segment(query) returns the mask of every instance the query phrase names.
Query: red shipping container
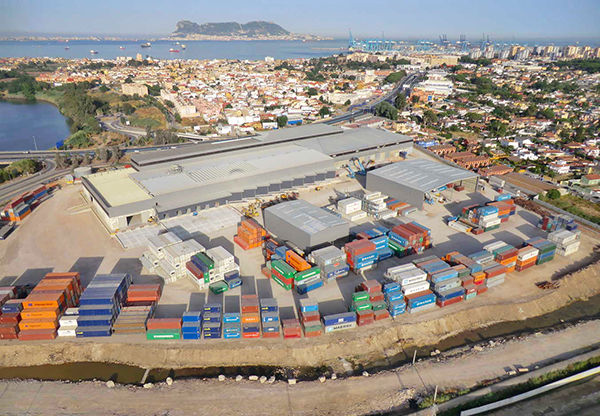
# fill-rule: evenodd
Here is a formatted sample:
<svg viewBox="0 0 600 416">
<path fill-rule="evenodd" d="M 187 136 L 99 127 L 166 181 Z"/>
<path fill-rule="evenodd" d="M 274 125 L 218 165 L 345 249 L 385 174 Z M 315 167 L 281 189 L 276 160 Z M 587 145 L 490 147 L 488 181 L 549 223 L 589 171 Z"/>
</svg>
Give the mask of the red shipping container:
<svg viewBox="0 0 600 416">
<path fill-rule="evenodd" d="M 36 330 L 25 330 L 19 332 L 18 337 L 21 340 L 51 340 L 56 338 L 57 333 L 56 329 L 38 329 Z"/>
<path fill-rule="evenodd" d="M 372 251 L 374 251 L 376 247 L 374 243 L 368 240 L 356 240 L 346 244 L 345 247 L 346 253 L 348 253 L 352 256 L 356 256 L 362 254 Z"/>
<path fill-rule="evenodd" d="M 477 287 L 475 284 L 471 283 L 472 284 L 464 285 L 464 287 L 466 294 L 472 293 L 477 291 Z"/>
<path fill-rule="evenodd" d="M 307 312 L 301 313 L 302 322 L 306 323 L 307 322 L 316 322 L 320 321 L 320 314 L 317 310 L 312 312 Z"/>
<path fill-rule="evenodd" d="M 272 277 L 272 273 L 271 269 L 267 268 L 268 267 L 263 267 L 261 270 L 263 275 L 268 278 L 270 278 Z"/>
<path fill-rule="evenodd" d="M 356 312 L 357 318 L 357 320 L 372 319 L 374 319 L 374 311 L 370 310 L 372 309 L 368 309 L 366 310 L 358 311 Z"/>
<path fill-rule="evenodd" d="M 369 293 L 380 292 L 381 292 L 382 288 L 382 286 L 378 281 L 371 279 L 372 280 L 368 280 L 361 283 L 361 287 L 366 291 Z"/>
<path fill-rule="evenodd" d="M 490 278 L 506 273 L 506 267 L 501 265 L 502 266 L 497 266 L 487 270 L 483 273 L 485 273 L 487 278 Z"/>
<path fill-rule="evenodd" d="M 278 332 L 263 332 L 262 334 L 262 338 L 278 338 L 280 337 L 280 333 Z"/>
<path fill-rule="evenodd" d="M 383 301 L 384 299 L 384 294 L 381 292 L 373 292 L 375 293 L 370 293 L 369 297 L 371 302 Z"/>
<path fill-rule="evenodd" d="M 259 306 L 257 305 L 243 305 L 242 304 L 241 309 L 242 314 L 250 314 L 259 313 Z"/>
<path fill-rule="evenodd" d="M 246 332 L 242 333 L 242 338 L 246 339 L 255 338 L 259 338 L 260 336 L 260 332 Z"/>
<path fill-rule="evenodd" d="M 474 283 L 474 280 L 472 276 L 470 275 L 466 276 L 461 278 L 463 288 L 469 285 Z"/>
<path fill-rule="evenodd" d="M 0 315 L 0 324 L 17 324 L 19 323 L 21 319 L 21 315 L 17 312 L 18 313 L 5 313 Z"/>
<path fill-rule="evenodd" d="M 427 290 L 405 296 L 406 301 L 407 300 L 410 300 L 415 298 L 434 293 L 430 290 Z"/>
<path fill-rule="evenodd" d="M 386 319 L 390 317 L 389 311 L 386 309 L 380 309 L 382 310 L 374 311 L 374 315 L 375 321 L 378 321 Z"/>
<path fill-rule="evenodd" d="M 0 339 L 18 339 L 18 333 L 0 333 Z"/>
<path fill-rule="evenodd" d="M 318 331 L 307 332 L 305 333 L 305 337 L 308 338 L 320 336 L 322 335 L 322 330 L 318 330 Z"/>
<path fill-rule="evenodd" d="M 478 287 L 477 292 L 479 296 L 481 294 L 487 292 L 488 289 L 487 286 L 483 285 L 480 285 L 480 287 Z"/>
<path fill-rule="evenodd" d="M 436 301 L 436 303 L 439 307 L 443 307 L 451 305 L 459 302 L 463 300 L 464 298 L 464 296 L 459 296 L 454 298 L 441 302 L 443 301 Z"/>
<path fill-rule="evenodd" d="M 297 333 L 290 334 L 292 333 L 286 334 L 284 333 L 283 339 L 300 339 L 302 337 L 300 333 L 295 334 Z"/>
<path fill-rule="evenodd" d="M 375 322 L 375 318 L 373 316 L 372 318 L 368 318 L 362 319 L 357 321 L 358 326 L 364 326 L 369 325 Z"/>
</svg>

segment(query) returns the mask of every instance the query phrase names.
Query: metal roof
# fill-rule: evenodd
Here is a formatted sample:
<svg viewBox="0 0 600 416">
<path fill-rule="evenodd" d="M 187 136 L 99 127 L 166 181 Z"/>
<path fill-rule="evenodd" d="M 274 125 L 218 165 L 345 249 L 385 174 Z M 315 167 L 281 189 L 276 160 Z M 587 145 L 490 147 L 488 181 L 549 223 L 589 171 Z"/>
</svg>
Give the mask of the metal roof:
<svg viewBox="0 0 600 416">
<path fill-rule="evenodd" d="M 462 169 L 457 168 L 433 161 L 424 159 L 413 159 L 399 162 L 368 172 L 368 175 L 377 176 L 418 190 L 424 192 L 435 190 L 445 185 L 456 181 L 479 177 L 475 173 Z"/>
<path fill-rule="evenodd" d="M 394 133 L 384 130 L 367 127 L 360 127 L 360 128 L 344 130 L 338 135 L 331 135 L 309 139 L 304 141 L 299 144 L 305 147 L 317 150 L 332 157 L 343 154 L 347 154 L 366 149 L 372 149 L 392 144 L 413 143 L 413 138 L 403 135 Z"/>
<path fill-rule="evenodd" d="M 295 200 L 281 203 L 266 209 L 271 214 L 276 216 L 310 235 L 318 233 L 329 228 L 348 224 L 347 221 L 332 214 L 303 200 Z"/>
</svg>

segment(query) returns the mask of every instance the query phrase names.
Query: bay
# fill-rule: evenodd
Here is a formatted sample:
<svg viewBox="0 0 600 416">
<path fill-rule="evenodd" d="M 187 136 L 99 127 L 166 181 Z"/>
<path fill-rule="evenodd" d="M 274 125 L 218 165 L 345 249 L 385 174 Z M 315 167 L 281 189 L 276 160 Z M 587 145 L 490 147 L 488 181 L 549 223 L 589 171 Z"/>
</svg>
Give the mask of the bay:
<svg viewBox="0 0 600 416">
<path fill-rule="evenodd" d="M 148 41 L 102 41 L 78 40 L 66 42 L 50 41 L 0 41 L 0 57 L 39 57 L 81 59 L 85 58 L 96 59 L 113 59 L 124 56 L 134 58 L 139 52 L 144 57 L 148 56 L 158 59 L 221 59 L 262 60 L 268 56 L 279 59 L 312 58 L 328 56 L 346 51 L 349 41 L 342 39 L 327 41 L 198 41 L 179 41 L 179 45 L 171 41 L 151 41 L 151 47 L 143 49 L 140 45 Z M 169 52 L 170 49 L 177 49 L 178 53 Z M 181 44 L 186 44 L 186 49 L 182 48 Z M 93 49 L 98 54 L 90 54 Z"/>
<path fill-rule="evenodd" d="M 56 143 L 69 137 L 70 131 L 65 118 L 54 105 L 46 102 L 36 101 L 32 102 L 12 100 L 0 100 L 0 151 L 20 151 L 35 150 L 34 135 L 39 150 L 45 150 L 55 147 Z"/>
</svg>

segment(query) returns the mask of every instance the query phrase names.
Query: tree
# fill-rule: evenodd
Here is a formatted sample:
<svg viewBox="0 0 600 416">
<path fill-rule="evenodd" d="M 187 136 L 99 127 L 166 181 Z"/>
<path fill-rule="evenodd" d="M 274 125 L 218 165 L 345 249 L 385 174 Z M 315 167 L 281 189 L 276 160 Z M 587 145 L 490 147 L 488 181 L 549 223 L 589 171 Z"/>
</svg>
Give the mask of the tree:
<svg viewBox="0 0 600 416">
<path fill-rule="evenodd" d="M 393 106 L 389 103 L 385 101 L 383 101 L 375 106 L 375 114 L 378 116 L 385 117 L 391 120 L 397 120 L 398 114 L 398 110 Z"/>
<path fill-rule="evenodd" d="M 128 83 L 133 83 L 133 81 L 131 77 L 129 75 L 129 78 L 128 76 L 124 82 L 130 84 Z"/>
<path fill-rule="evenodd" d="M 150 127 L 148 126 L 146 126 L 146 133 L 144 138 L 148 143 L 152 141 L 152 131 Z"/>
<path fill-rule="evenodd" d="M 116 162 L 120 160 L 123 156 L 123 151 L 118 147 L 120 146 L 113 146 L 111 150 L 111 152 L 115 161 Z"/>
<path fill-rule="evenodd" d="M 559 191 L 555 189 L 551 189 L 546 192 L 546 197 L 552 200 L 556 200 L 560 199 L 561 195 Z"/>
<path fill-rule="evenodd" d="M 469 121 L 473 122 L 477 121 L 481 121 L 483 120 L 483 116 L 480 114 L 473 112 L 467 112 L 465 116 Z"/>
<path fill-rule="evenodd" d="M 324 106 L 320 109 L 319 114 L 321 117 L 325 117 L 326 115 L 330 115 L 331 113 L 330 109 L 328 107 Z"/>
<path fill-rule="evenodd" d="M 288 117 L 284 115 L 277 117 L 277 126 L 281 128 L 286 126 L 288 121 Z"/>
<path fill-rule="evenodd" d="M 419 96 L 415 95 L 414 94 L 411 98 L 411 102 L 414 104 L 419 103 L 420 99 Z"/>
<path fill-rule="evenodd" d="M 99 148 L 97 154 L 98 159 L 102 162 L 105 163 L 109 160 L 110 156 L 110 153 L 108 149 L 103 147 L 104 148 Z"/>
<path fill-rule="evenodd" d="M 104 85 L 101 85 L 99 88 L 100 91 L 104 93 L 105 93 L 110 89 Z"/>
<path fill-rule="evenodd" d="M 431 110 L 425 110 L 423 116 L 423 120 L 425 125 L 429 125 L 436 124 L 438 121 L 438 116 Z"/>
<path fill-rule="evenodd" d="M 92 163 L 93 159 L 93 157 L 91 153 L 90 152 L 86 152 L 84 155 L 84 162 L 86 165 L 90 165 Z"/>
<path fill-rule="evenodd" d="M 504 123 L 497 120 L 492 120 L 489 127 L 489 130 L 492 137 L 501 137 L 505 136 L 508 130 L 508 126 Z"/>
<path fill-rule="evenodd" d="M 389 75 L 384 79 L 384 83 L 389 83 L 394 84 L 396 83 L 406 76 L 406 72 L 404 71 L 400 71 L 398 72 L 392 73 Z"/>
<path fill-rule="evenodd" d="M 309 87 L 306 92 L 309 97 L 310 95 L 310 97 L 318 95 L 318 91 L 313 87 Z"/>
<path fill-rule="evenodd" d="M 349 106 L 351 105 L 351 101 L 348 99 L 344 104 L 344 106 Z"/>
<path fill-rule="evenodd" d="M 407 105 L 406 97 L 403 93 L 399 93 L 395 99 L 394 104 L 397 110 L 400 112 L 404 111 Z"/>
</svg>

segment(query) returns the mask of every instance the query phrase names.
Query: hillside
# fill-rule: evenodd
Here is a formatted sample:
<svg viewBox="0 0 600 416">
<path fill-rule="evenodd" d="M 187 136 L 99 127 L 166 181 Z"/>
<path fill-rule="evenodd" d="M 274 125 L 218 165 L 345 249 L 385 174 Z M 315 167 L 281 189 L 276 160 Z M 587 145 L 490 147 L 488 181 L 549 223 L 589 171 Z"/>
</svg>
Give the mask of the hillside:
<svg viewBox="0 0 600 416">
<path fill-rule="evenodd" d="M 310 35 L 302 35 L 291 33 L 276 23 L 263 21 L 254 21 L 243 24 L 235 22 L 224 22 L 199 24 L 188 20 L 182 20 L 177 23 L 175 31 L 171 35 L 172 38 L 206 39 L 223 38 L 228 39 L 232 38 L 241 39 L 267 39 L 271 38 L 275 39 L 302 38 L 306 39 L 313 38 L 317 38 Z"/>
</svg>

